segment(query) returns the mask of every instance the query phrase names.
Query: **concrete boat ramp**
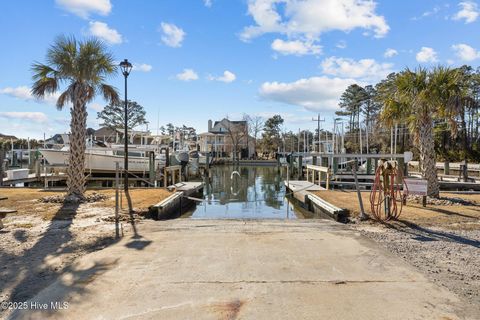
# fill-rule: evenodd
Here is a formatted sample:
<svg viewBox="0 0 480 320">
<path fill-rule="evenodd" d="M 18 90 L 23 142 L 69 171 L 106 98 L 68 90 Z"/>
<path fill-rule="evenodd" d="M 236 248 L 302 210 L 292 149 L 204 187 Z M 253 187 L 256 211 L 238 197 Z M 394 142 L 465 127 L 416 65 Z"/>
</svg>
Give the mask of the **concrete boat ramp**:
<svg viewBox="0 0 480 320">
<path fill-rule="evenodd" d="M 178 219 L 165 221 L 148 221 L 137 226 L 141 238 L 126 238 L 106 249 L 83 256 L 51 285 L 42 291 L 30 301 L 35 303 L 68 302 L 68 308 L 61 310 L 19 310 L 11 316 L 16 319 L 353 319 L 476 319 L 475 315 L 466 314 L 469 306 L 461 301 L 457 296 L 429 281 L 412 267 L 346 226 L 329 220 L 296 220 L 292 221 L 274 220 L 210 220 Z M 146 245 L 131 245 L 139 241 Z"/>
</svg>

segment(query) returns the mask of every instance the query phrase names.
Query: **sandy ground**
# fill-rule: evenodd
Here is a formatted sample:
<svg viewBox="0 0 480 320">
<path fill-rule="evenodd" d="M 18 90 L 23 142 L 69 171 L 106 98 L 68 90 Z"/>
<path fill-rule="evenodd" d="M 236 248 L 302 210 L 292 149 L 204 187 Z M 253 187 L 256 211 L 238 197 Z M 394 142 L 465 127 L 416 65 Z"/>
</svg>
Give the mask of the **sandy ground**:
<svg viewBox="0 0 480 320">
<path fill-rule="evenodd" d="M 441 197 L 450 197 L 466 199 L 475 202 L 475 205 L 469 206 L 452 205 L 448 206 L 434 206 L 430 205 L 425 208 L 418 204 L 408 203 L 403 209 L 398 221 L 390 222 L 383 224 L 371 221 L 360 222 L 354 218 L 354 223 L 349 226 L 377 242 L 419 269 L 430 279 L 456 293 L 471 303 L 480 306 L 480 194 L 454 194 L 442 193 Z M 353 217 L 359 216 L 359 206 L 356 193 L 341 191 L 320 191 L 315 194 L 339 207 L 349 209 Z M 366 213 L 370 214 L 369 192 L 362 192 Z"/>
<path fill-rule="evenodd" d="M 0 301 L 24 301 L 32 297 L 41 289 L 47 286 L 70 268 L 74 260 L 90 252 L 102 249 L 115 242 L 114 206 L 115 202 L 114 190 L 103 190 L 95 192 L 106 194 L 110 198 L 101 202 L 80 204 L 80 206 L 64 206 L 54 203 L 40 203 L 39 198 L 60 194 L 59 192 L 44 192 L 40 190 L 28 189 L 13 189 L 1 188 L 0 196 L 6 196 L 10 199 L 0 202 L 0 206 L 19 210 L 16 214 L 10 214 L 3 220 L 5 227 L 0 233 Z M 138 212 L 146 211 L 148 207 L 167 197 L 170 193 L 163 189 L 132 189 L 131 193 L 134 209 Z M 124 214 L 119 231 L 125 235 L 135 233 L 128 220 L 128 215 Z M 124 208 L 127 202 L 124 198 L 123 202 Z M 142 224 L 142 219 L 136 222 Z"/>
</svg>

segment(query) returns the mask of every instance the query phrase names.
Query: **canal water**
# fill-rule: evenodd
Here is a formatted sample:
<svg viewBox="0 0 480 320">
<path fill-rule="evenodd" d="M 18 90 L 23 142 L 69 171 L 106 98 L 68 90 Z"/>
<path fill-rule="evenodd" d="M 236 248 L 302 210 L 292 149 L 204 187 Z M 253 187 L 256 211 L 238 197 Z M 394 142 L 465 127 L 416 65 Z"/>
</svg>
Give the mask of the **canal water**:
<svg viewBox="0 0 480 320">
<path fill-rule="evenodd" d="M 285 171 L 281 172 L 277 167 L 271 166 L 216 166 L 211 168 L 211 180 L 204 186 L 203 202 L 199 202 L 192 208 L 182 215 L 182 218 L 205 219 L 292 219 L 321 218 L 291 202 L 291 197 L 286 195 L 286 189 L 284 184 L 285 176 Z"/>
</svg>

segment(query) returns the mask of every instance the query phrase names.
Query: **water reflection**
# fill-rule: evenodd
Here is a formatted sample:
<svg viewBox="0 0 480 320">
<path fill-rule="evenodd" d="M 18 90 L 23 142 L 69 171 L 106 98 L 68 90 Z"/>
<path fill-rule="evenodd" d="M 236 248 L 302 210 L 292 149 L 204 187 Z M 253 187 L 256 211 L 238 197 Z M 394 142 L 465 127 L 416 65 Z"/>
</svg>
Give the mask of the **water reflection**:
<svg viewBox="0 0 480 320">
<path fill-rule="evenodd" d="M 223 166 L 216 166 L 211 169 L 211 182 L 206 184 L 204 191 L 204 196 L 205 202 L 197 204 L 198 205 L 182 217 L 201 218 L 256 219 L 266 219 L 270 218 L 283 219 L 311 218 L 310 214 L 304 210 L 290 203 L 285 196 L 286 192 L 281 172 L 275 167 L 261 167 L 247 166 L 243 167 Z M 236 170 L 238 174 L 234 173 Z"/>
</svg>

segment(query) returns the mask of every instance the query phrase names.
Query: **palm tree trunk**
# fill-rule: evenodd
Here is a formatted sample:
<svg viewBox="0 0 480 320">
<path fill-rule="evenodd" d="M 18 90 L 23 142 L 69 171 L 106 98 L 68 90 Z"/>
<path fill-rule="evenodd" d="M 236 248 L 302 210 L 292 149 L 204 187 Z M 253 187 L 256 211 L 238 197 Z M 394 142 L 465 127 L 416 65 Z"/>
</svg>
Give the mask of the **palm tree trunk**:
<svg viewBox="0 0 480 320">
<path fill-rule="evenodd" d="M 419 144 L 421 170 L 422 178 L 426 179 L 428 183 L 428 196 L 439 198 L 439 187 L 436 168 L 436 160 L 434 147 L 433 126 L 432 120 L 430 114 L 425 114 L 420 121 L 419 132 Z"/>
<path fill-rule="evenodd" d="M 74 200 L 80 200 L 84 199 L 84 193 L 86 189 L 86 178 L 84 173 L 85 169 L 86 133 L 86 124 L 87 114 L 85 100 L 80 88 L 77 88 L 75 94 L 76 99 L 71 110 L 71 121 L 70 128 L 71 132 L 70 137 L 70 144 L 69 165 L 67 169 L 67 196 Z"/>
</svg>

